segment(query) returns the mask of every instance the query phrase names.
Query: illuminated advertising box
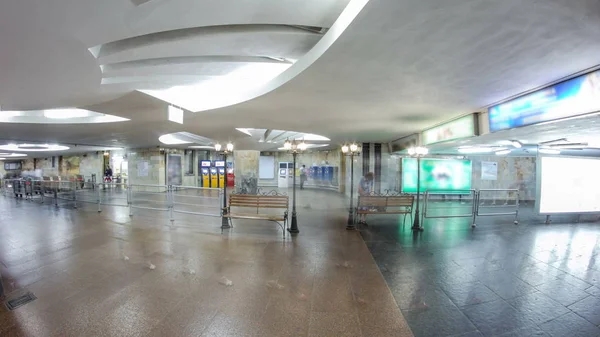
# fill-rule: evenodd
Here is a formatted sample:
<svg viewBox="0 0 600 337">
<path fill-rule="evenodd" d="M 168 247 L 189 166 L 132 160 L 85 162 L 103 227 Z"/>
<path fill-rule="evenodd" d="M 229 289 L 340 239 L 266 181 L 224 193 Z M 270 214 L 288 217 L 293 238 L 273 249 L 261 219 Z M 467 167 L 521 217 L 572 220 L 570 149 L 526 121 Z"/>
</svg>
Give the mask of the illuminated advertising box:
<svg viewBox="0 0 600 337">
<path fill-rule="evenodd" d="M 439 193 L 466 192 L 471 189 L 472 173 L 472 164 L 470 160 L 452 160 L 427 158 L 428 159 L 421 159 L 420 192 L 428 191 L 432 193 Z M 417 193 L 417 159 L 413 158 L 403 158 L 402 165 L 402 193 Z"/>
<path fill-rule="evenodd" d="M 590 73 L 575 78 L 492 107 L 488 109 L 490 131 L 492 132 L 561 119 L 585 114 L 600 111 L 600 71 Z"/>
<path fill-rule="evenodd" d="M 422 133 L 422 145 L 428 145 L 448 141 L 471 137 L 476 135 L 476 129 L 477 119 L 475 114 L 470 114 L 472 115 L 465 116 L 444 124 L 427 130 Z"/>
<path fill-rule="evenodd" d="M 538 179 L 536 204 L 539 214 L 550 214 L 571 213 L 575 214 L 586 213 L 600 213 L 600 177 L 597 172 L 600 172 L 600 159 L 565 157 L 540 157 L 537 166 L 538 171 L 537 178 Z"/>
</svg>

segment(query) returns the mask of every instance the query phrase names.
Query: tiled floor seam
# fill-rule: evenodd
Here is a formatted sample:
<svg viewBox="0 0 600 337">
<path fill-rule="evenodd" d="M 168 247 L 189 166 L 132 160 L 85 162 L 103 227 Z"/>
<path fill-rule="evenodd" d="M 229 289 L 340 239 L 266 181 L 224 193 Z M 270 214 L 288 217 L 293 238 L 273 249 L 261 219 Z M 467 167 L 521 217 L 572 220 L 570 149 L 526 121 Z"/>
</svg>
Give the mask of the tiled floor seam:
<svg viewBox="0 0 600 337">
<path fill-rule="evenodd" d="M 369 256 L 376 267 L 377 271 L 384 282 L 387 289 L 392 298 L 393 301 L 397 308 L 399 313 L 406 324 L 406 326 L 412 335 L 414 336 L 414 334 L 402 312 L 390 288 L 381 271 L 379 266 L 378 266 L 376 261 L 372 254 L 371 250 L 370 250 L 365 241 L 363 235 L 358 231 L 356 231 L 360 237 L 361 241 L 364 246 L 364 247 L 369 254 Z"/>
</svg>

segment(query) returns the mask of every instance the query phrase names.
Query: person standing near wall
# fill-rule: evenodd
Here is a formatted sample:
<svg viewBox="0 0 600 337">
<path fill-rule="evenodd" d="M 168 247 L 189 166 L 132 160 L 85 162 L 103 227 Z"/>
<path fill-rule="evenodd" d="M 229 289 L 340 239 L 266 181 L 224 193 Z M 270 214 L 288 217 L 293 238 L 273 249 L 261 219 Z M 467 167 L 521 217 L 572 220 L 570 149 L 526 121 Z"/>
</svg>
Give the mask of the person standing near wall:
<svg viewBox="0 0 600 337">
<path fill-rule="evenodd" d="M 300 189 L 304 189 L 304 183 L 306 182 L 307 178 L 306 165 L 302 165 L 302 166 L 300 169 Z"/>
<path fill-rule="evenodd" d="M 366 196 L 370 195 L 373 191 L 373 187 L 374 175 L 372 172 L 368 172 L 365 176 L 361 178 L 358 188 L 358 192 L 360 196 Z M 366 214 L 361 214 L 360 216 L 359 223 L 365 225 L 367 225 L 366 220 Z M 362 210 L 366 210 L 369 208 L 363 207 Z"/>
</svg>

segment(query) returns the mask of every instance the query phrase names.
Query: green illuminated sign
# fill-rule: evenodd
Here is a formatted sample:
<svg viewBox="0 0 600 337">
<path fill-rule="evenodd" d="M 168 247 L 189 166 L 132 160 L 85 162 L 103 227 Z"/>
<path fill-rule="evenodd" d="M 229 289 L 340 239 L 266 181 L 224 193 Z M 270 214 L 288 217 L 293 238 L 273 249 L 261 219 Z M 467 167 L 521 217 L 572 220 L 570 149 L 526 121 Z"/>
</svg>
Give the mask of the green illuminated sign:
<svg viewBox="0 0 600 337">
<path fill-rule="evenodd" d="M 421 183 L 420 190 L 422 192 L 428 191 L 434 193 L 449 193 L 461 191 L 467 191 L 471 189 L 472 173 L 472 165 L 470 160 L 451 160 L 426 158 L 428 159 L 421 159 L 421 174 L 420 179 Z M 402 165 L 402 193 L 417 193 L 417 159 L 413 158 L 403 158 Z"/>
</svg>

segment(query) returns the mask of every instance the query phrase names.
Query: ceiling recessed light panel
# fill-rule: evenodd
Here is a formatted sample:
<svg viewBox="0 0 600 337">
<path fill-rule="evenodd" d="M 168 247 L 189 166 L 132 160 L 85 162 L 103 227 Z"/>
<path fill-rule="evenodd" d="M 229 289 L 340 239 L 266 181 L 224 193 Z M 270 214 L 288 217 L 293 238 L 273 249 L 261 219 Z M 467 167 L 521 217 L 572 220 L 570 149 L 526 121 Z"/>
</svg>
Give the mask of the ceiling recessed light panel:
<svg viewBox="0 0 600 337">
<path fill-rule="evenodd" d="M 18 123 L 41 124 L 83 124 L 106 123 L 127 121 L 128 119 L 112 115 L 104 114 L 89 110 L 73 108 L 67 108 L 65 109 L 33 110 L 25 111 L 0 111 L 0 123 Z"/>
<path fill-rule="evenodd" d="M 169 105 L 168 108 L 168 120 L 174 122 L 181 124 L 183 124 L 184 113 L 182 109 Z"/>
<path fill-rule="evenodd" d="M 195 112 L 219 108 L 241 102 L 239 97 L 246 97 L 250 91 L 267 83 L 288 69 L 292 65 L 287 63 L 253 63 L 245 65 L 239 67 L 227 74 L 200 81 L 194 84 L 173 86 L 165 89 L 153 90 L 139 90 L 142 92 L 167 102 L 184 108 L 187 110 Z"/>
<path fill-rule="evenodd" d="M 13 159 L 18 158 L 25 157 L 27 156 L 26 154 L 16 153 L 6 153 L 0 152 L 0 160 Z"/>
<path fill-rule="evenodd" d="M 177 132 L 163 135 L 159 137 L 159 141 L 164 144 L 169 145 L 194 144 L 199 145 L 211 145 L 214 143 L 212 139 L 187 132 Z"/>
<path fill-rule="evenodd" d="M 305 133 L 296 131 L 292 131 L 269 129 L 243 128 L 237 128 L 235 129 L 254 138 L 260 143 L 264 142 L 269 143 L 283 143 L 287 140 L 300 140 L 316 142 L 328 142 L 331 140 L 324 136 L 319 135 L 315 134 Z"/>
<path fill-rule="evenodd" d="M 68 150 L 70 147 L 60 145 L 52 144 L 30 144 L 24 143 L 22 144 L 14 144 L 0 145 L 0 150 L 7 151 L 31 152 L 57 151 L 61 151 Z"/>
</svg>

